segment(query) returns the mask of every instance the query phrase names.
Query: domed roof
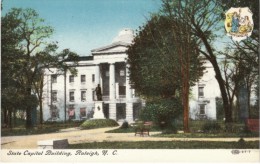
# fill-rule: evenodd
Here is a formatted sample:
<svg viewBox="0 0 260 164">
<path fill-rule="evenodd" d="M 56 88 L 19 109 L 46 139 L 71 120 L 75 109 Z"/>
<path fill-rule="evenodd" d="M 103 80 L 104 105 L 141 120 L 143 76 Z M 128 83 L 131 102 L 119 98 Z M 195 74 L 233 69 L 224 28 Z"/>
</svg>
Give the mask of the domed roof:
<svg viewBox="0 0 260 164">
<path fill-rule="evenodd" d="M 113 39 L 113 43 L 117 42 L 132 43 L 134 36 L 134 31 L 131 29 L 128 28 L 121 30 L 118 35 L 119 36 L 117 36 Z"/>
</svg>

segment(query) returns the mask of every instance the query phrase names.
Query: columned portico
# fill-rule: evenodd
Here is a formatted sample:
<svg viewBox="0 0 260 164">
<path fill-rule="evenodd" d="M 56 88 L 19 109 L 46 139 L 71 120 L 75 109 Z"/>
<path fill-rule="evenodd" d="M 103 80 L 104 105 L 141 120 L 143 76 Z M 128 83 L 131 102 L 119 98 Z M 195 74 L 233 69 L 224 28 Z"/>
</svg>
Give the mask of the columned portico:
<svg viewBox="0 0 260 164">
<path fill-rule="evenodd" d="M 116 95 L 115 84 L 115 63 L 108 63 L 110 64 L 109 69 L 109 96 L 110 100 L 115 100 Z"/>
</svg>

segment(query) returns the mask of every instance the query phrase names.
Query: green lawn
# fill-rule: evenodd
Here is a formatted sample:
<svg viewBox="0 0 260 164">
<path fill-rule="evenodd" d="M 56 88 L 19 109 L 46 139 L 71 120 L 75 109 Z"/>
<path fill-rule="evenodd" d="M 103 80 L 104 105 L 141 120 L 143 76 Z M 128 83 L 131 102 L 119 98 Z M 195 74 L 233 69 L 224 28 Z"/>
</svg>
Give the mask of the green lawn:
<svg viewBox="0 0 260 164">
<path fill-rule="evenodd" d="M 152 135 L 155 137 L 159 137 L 176 138 L 224 138 L 241 137 L 248 137 L 246 138 L 255 137 L 259 137 L 259 133 L 257 132 L 252 132 L 244 133 L 246 132 L 236 133 L 221 132 L 219 133 L 187 133 L 171 134 L 162 134 Z"/>
<path fill-rule="evenodd" d="M 162 134 L 153 135 L 154 137 L 158 137 L 177 138 L 220 138 L 239 137 L 259 137 L 259 133 L 257 132 L 251 132 L 243 130 L 244 126 L 244 124 L 240 123 L 234 123 L 233 126 L 233 131 L 228 131 L 223 129 L 225 129 L 225 123 L 222 121 L 217 121 L 220 126 L 221 126 L 221 130 L 218 132 L 212 133 L 214 132 L 203 132 L 205 133 L 199 132 L 202 128 L 205 123 L 210 122 L 208 121 L 203 121 L 200 120 L 196 121 L 190 121 L 190 127 L 191 133 L 187 133 L 169 134 L 164 134 L 163 132 L 167 131 L 168 130 L 163 130 L 158 127 L 154 127 L 156 126 L 151 127 L 150 131 L 157 131 L 162 132 Z M 120 128 L 120 127 L 116 129 L 108 131 L 105 132 L 107 133 L 134 133 L 136 128 L 129 126 L 129 128 Z M 179 125 L 178 128 L 179 131 L 181 131 L 183 126 Z"/>
<path fill-rule="evenodd" d="M 1 136 L 13 136 L 26 135 L 39 134 L 43 134 L 57 132 L 61 129 L 69 128 L 74 127 L 79 127 L 79 125 L 81 125 L 83 121 L 77 122 L 69 121 L 71 122 L 62 123 L 64 122 L 51 122 L 45 123 L 41 125 L 39 125 L 31 129 L 27 129 L 23 126 L 21 126 L 13 128 L 2 128 L 1 131 Z"/>
<path fill-rule="evenodd" d="M 218 142 L 186 141 L 140 141 L 138 142 L 96 142 L 90 143 L 74 144 L 70 144 L 69 147 L 71 149 L 259 149 L 259 142 L 255 141 L 245 142 Z"/>
<path fill-rule="evenodd" d="M 190 133 L 186 133 L 170 134 L 157 134 L 152 136 L 154 137 L 158 137 L 175 138 L 222 138 L 239 137 L 259 137 L 259 133 L 257 132 L 232 132 L 234 133 L 228 132 L 210 133 L 203 133 L 194 132 Z M 136 130 L 132 127 L 130 127 L 126 129 L 120 128 L 119 128 L 112 130 L 106 131 L 106 133 L 134 133 L 135 131 Z M 150 132 L 155 131 L 160 131 L 158 132 L 162 131 L 157 128 L 151 128 Z"/>
<path fill-rule="evenodd" d="M 135 132 L 135 128 L 134 127 L 124 128 L 119 127 L 119 128 L 112 130 L 107 131 L 104 133 L 134 133 Z M 157 127 L 153 127 L 149 130 L 152 131 L 159 131 L 161 130 Z"/>
</svg>

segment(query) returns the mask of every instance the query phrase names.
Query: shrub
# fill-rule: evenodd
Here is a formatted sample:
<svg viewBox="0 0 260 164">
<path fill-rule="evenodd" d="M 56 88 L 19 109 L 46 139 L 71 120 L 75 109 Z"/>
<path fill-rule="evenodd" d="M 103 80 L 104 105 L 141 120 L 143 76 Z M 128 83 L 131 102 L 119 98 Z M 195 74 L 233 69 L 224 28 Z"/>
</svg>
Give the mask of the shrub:
<svg viewBox="0 0 260 164">
<path fill-rule="evenodd" d="M 127 121 L 124 121 L 120 128 L 123 129 L 125 129 L 129 128 L 129 125 Z"/>
<path fill-rule="evenodd" d="M 90 119 L 92 120 L 87 120 L 80 125 L 80 128 L 85 129 L 93 129 L 98 128 L 111 127 L 115 127 L 120 125 L 114 120 L 110 119 Z"/>
<path fill-rule="evenodd" d="M 172 124 L 172 125 L 167 127 L 166 129 L 162 130 L 162 134 L 176 134 L 177 132 L 177 127 L 176 126 Z"/>
<path fill-rule="evenodd" d="M 222 129 L 220 125 L 220 124 L 215 121 L 209 121 L 205 123 L 204 124 L 202 128 L 203 131 L 205 132 L 212 133 L 210 132 L 214 133 L 218 132 Z"/>
<path fill-rule="evenodd" d="M 181 104 L 179 100 L 177 99 L 164 99 L 159 101 L 147 102 L 147 103 L 145 108 L 141 110 L 140 119 L 144 121 L 152 121 L 158 126 L 162 128 L 172 127 L 172 121 L 174 120 L 181 114 L 182 110 Z"/>
</svg>

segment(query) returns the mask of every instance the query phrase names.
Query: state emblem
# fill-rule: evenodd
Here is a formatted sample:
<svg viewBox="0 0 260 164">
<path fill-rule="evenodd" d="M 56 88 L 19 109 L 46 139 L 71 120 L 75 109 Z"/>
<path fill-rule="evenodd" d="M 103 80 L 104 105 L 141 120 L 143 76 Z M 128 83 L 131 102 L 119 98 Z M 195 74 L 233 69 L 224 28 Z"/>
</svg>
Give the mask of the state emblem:
<svg viewBox="0 0 260 164">
<path fill-rule="evenodd" d="M 248 7 L 240 8 L 235 8 L 231 7 L 225 14 L 226 15 L 225 24 L 225 28 L 228 36 L 231 36 L 234 41 L 240 41 L 247 38 L 247 37 L 251 36 L 253 29 L 254 23 L 253 25 L 252 13 Z"/>
</svg>

